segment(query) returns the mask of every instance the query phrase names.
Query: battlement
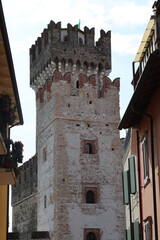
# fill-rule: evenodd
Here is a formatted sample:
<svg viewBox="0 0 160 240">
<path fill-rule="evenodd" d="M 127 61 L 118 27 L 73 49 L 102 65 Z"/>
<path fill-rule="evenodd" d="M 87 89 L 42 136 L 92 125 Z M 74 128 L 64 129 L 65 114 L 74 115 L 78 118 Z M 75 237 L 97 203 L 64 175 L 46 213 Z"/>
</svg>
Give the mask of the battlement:
<svg viewBox="0 0 160 240">
<path fill-rule="evenodd" d="M 19 168 L 19 174 L 17 178 L 17 184 L 12 186 L 12 205 L 13 205 L 24 199 L 37 192 L 37 156 L 35 155 L 21 166 Z"/>
<path fill-rule="evenodd" d="M 111 71 L 111 31 L 106 32 L 103 30 L 100 31 L 100 37 L 96 43 L 94 39 L 95 37 L 95 32 L 94 28 L 89 29 L 88 27 L 84 27 L 84 31 L 78 29 L 78 25 L 73 26 L 68 23 L 66 28 L 61 28 L 61 22 L 56 23 L 51 21 L 46 29 L 42 32 L 41 37 L 38 37 L 34 45 L 30 49 L 30 82 L 31 86 L 34 85 L 34 81 L 51 65 L 55 64 L 55 70 L 59 70 L 59 63 L 61 64 L 63 62 L 66 68 L 66 72 L 71 72 L 77 62 L 82 69 L 85 62 L 88 69 L 95 67 L 95 71 L 98 66 L 104 71 L 105 70 Z M 71 62 L 71 67 L 69 70 L 67 67 Z M 52 75 L 53 71 L 48 74 Z"/>
<path fill-rule="evenodd" d="M 61 22 L 55 23 L 54 21 L 50 21 L 49 25 L 48 23 L 48 28 L 45 28 L 41 34 L 41 37 L 38 37 L 36 41 L 32 46 L 30 49 L 30 53 L 32 61 L 34 61 L 37 56 L 37 52 L 39 54 L 43 49 L 48 44 L 54 40 L 54 44 L 56 45 L 56 42 L 67 42 L 74 45 L 87 45 L 87 47 L 95 47 L 96 49 L 96 46 L 104 48 L 105 39 L 110 39 L 111 37 L 111 33 L 109 30 L 106 34 L 104 30 L 100 30 L 100 37 L 96 43 L 94 42 L 95 30 L 94 28 L 89 29 L 89 28 L 85 26 L 83 31 L 79 29 L 78 30 L 78 25 L 73 26 L 69 23 L 67 24 L 67 28 L 61 28 Z"/>
</svg>

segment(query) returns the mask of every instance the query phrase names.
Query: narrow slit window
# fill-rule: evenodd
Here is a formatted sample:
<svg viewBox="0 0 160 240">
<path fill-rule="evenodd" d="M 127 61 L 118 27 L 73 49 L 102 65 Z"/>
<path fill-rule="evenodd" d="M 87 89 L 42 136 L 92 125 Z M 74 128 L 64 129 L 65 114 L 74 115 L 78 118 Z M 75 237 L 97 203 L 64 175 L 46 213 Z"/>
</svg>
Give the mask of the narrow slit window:
<svg viewBox="0 0 160 240">
<path fill-rule="evenodd" d="M 79 80 L 77 80 L 76 84 L 76 88 L 79 89 Z"/>
<path fill-rule="evenodd" d="M 46 194 L 44 197 L 44 208 L 46 208 Z"/>
</svg>

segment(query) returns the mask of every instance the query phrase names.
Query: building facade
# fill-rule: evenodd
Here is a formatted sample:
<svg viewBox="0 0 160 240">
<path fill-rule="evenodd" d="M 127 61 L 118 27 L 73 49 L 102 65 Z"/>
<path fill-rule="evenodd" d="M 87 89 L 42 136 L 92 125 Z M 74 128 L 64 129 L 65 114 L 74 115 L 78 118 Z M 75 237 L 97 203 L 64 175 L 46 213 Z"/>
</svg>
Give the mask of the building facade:
<svg viewBox="0 0 160 240">
<path fill-rule="evenodd" d="M 1 0 L 0 2 L 0 240 L 7 240 L 8 224 L 8 217 L 9 189 L 9 185 L 17 183 L 16 182 L 17 158 L 13 157 L 18 154 L 17 153 L 16 145 L 10 142 L 10 128 L 15 125 L 19 125 L 23 124 L 23 119 L 17 86 L 12 58 L 6 25 Z M 12 153 L 15 154 L 11 156 L 11 150 L 10 149 L 11 145 L 16 147 Z"/>
<path fill-rule="evenodd" d="M 133 239 L 158 240 L 160 237 L 160 180 L 159 176 L 160 168 L 159 156 L 160 158 L 159 147 L 159 142 L 160 136 L 159 131 L 160 115 L 159 111 L 160 103 L 160 87 L 159 82 L 160 73 L 159 69 L 160 63 L 160 8 L 160 1 L 158 0 L 153 4 L 154 15 L 151 17 L 145 32 L 137 54 L 133 64 L 134 67 L 136 61 L 138 64 L 138 68 L 134 69 L 133 76 L 134 76 L 133 80 L 134 92 L 126 111 L 119 125 L 119 129 L 126 128 L 132 128 L 131 135 L 131 144 L 130 157 L 135 158 L 135 166 L 137 167 L 138 171 L 139 199 L 139 215 L 138 219 L 139 223 L 139 228 L 136 230 L 139 231 L 138 238 L 134 236 L 133 223 L 131 226 L 131 235 L 126 239 Z M 130 193 L 130 188 L 132 184 L 130 184 L 131 178 L 128 178 L 128 190 Z M 134 173 L 132 179 L 135 185 L 136 180 Z M 133 217 L 131 213 L 132 224 L 133 222 Z"/>
<path fill-rule="evenodd" d="M 122 151 L 119 134 L 117 127 L 119 120 L 119 77 L 112 82 L 108 76 L 111 70 L 111 36 L 110 32 L 101 31 L 99 40 L 95 43 L 94 38 L 94 29 L 88 29 L 86 26 L 83 31 L 74 26 L 68 24 L 66 29 L 61 28 L 61 23 L 55 24 L 52 20 L 48 26 L 30 49 L 30 83 L 36 94 L 36 132 L 37 156 L 37 234 L 41 232 L 49 232 L 48 238 L 54 240 L 66 239 L 71 240 L 79 239 L 114 240 L 124 240 L 124 210 L 122 196 L 121 165 Z M 36 238 L 36 232 L 31 236 Z"/>
</svg>

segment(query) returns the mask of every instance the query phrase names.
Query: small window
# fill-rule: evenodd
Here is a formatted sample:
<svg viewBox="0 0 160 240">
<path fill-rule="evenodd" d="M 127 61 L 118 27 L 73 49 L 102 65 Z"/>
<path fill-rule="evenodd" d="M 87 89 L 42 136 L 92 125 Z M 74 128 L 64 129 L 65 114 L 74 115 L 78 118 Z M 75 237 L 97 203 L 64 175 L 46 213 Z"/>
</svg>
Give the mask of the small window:
<svg viewBox="0 0 160 240">
<path fill-rule="evenodd" d="M 92 150 L 92 145 L 89 143 L 88 142 L 85 146 L 85 153 L 88 154 L 92 154 L 93 153 Z"/>
<path fill-rule="evenodd" d="M 79 89 L 79 80 L 77 80 L 76 84 L 76 88 Z"/>
<path fill-rule="evenodd" d="M 93 232 L 89 232 L 87 235 L 87 236 L 86 240 L 96 240 L 96 237 L 94 233 Z"/>
<path fill-rule="evenodd" d="M 150 219 L 146 221 L 145 226 L 145 240 L 152 240 L 152 228 L 151 219 Z"/>
<path fill-rule="evenodd" d="M 82 38 L 79 38 L 79 44 L 82 45 L 83 45 L 83 41 Z"/>
<path fill-rule="evenodd" d="M 95 203 L 95 199 L 94 192 L 90 190 L 88 192 L 87 190 L 86 197 L 86 203 L 90 203 L 91 204 Z"/>
<path fill-rule="evenodd" d="M 47 204 L 45 203 L 47 203 L 46 198 L 46 194 L 44 197 L 44 207 L 45 209 Z"/>
<path fill-rule="evenodd" d="M 144 183 L 146 183 L 149 178 L 149 168 L 148 153 L 148 148 L 147 137 L 146 135 L 143 139 L 142 143 L 142 147 L 143 163 L 144 179 Z"/>
<path fill-rule="evenodd" d="M 66 36 L 68 35 L 64 36 L 64 42 L 67 42 L 68 40 L 68 36 Z"/>
<path fill-rule="evenodd" d="M 98 202 L 98 187 L 96 186 L 92 187 L 94 186 L 84 186 L 83 191 L 83 202 L 87 204 L 97 204 Z"/>
<path fill-rule="evenodd" d="M 43 161 L 44 163 L 47 159 L 47 151 L 46 146 L 43 150 Z"/>
<path fill-rule="evenodd" d="M 96 228 L 85 228 L 84 231 L 84 240 L 100 240 L 101 236 L 100 238 L 100 229 Z"/>
</svg>

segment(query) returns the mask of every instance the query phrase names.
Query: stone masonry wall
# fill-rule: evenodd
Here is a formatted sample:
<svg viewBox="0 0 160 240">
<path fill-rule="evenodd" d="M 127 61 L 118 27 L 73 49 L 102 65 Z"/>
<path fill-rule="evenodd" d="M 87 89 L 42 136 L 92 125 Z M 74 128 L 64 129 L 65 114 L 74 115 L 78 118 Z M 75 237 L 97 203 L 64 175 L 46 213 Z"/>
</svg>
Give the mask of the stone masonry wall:
<svg viewBox="0 0 160 240">
<path fill-rule="evenodd" d="M 112 82 L 107 78 L 105 85 L 105 90 L 100 98 L 97 95 L 95 88 L 92 84 L 86 83 L 78 90 L 78 96 L 70 96 L 71 90 L 71 84 L 62 80 L 52 83 L 50 92 L 45 88 L 42 96 L 37 95 L 37 135 L 38 171 L 38 230 L 46 230 L 50 232 L 50 237 L 55 240 L 64 239 L 83 239 L 86 229 L 99 229 L 101 240 L 110 239 L 119 240 L 124 238 L 124 218 L 123 220 L 124 208 L 122 201 L 121 176 L 121 161 L 122 153 L 117 126 L 119 121 L 119 78 Z M 87 188 L 96 189 L 97 195 L 97 204 L 86 204 L 84 195 Z M 83 150 L 83 141 L 93 141 L 97 150 L 94 154 L 85 154 Z M 43 156 L 44 149 L 46 149 L 47 157 L 44 162 Z"/>
<path fill-rule="evenodd" d="M 61 23 L 55 24 L 52 20 L 47 28 L 32 46 L 30 50 L 30 83 L 36 94 L 36 134 L 38 165 L 38 184 L 37 207 L 37 230 L 49 232 L 51 240 L 75 240 L 87 239 L 88 234 L 92 233 L 96 238 L 96 240 L 122 240 L 125 238 L 124 229 L 124 207 L 122 201 L 121 165 L 122 151 L 119 135 L 117 127 L 119 120 L 119 79 L 117 78 L 112 82 L 108 77 L 111 70 L 111 36 L 110 31 L 106 33 L 101 29 L 99 41 L 94 43 L 94 29 L 89 29 L 85 26 L 84 31 L 79 30 L 77 25 L 73 27 L 68 23 L 66 30 L 61 28 Z M 91 193 L 94 197 L 91 202 L 87 197 Z"/>
<path fill-rule="evenodd" d="M 36 231 L 37 229 L 37 157 L 36 155 L 33 157 L 28 161 L 23 164 L 19 169 L 20 172 L 17 179 L 17 184 L 12 186 L 12 205 L 13 209 L 12 214 L 12 231 L 14 232 L 18 232 L 19 234 L 19 239 L 21 239 L 30 240 L 32 231 Z"/>
</svg>

